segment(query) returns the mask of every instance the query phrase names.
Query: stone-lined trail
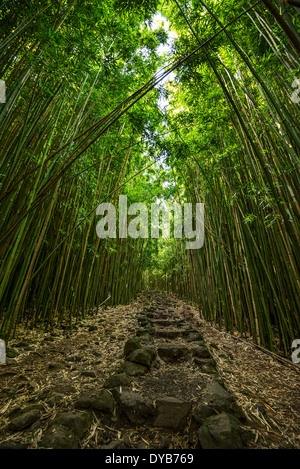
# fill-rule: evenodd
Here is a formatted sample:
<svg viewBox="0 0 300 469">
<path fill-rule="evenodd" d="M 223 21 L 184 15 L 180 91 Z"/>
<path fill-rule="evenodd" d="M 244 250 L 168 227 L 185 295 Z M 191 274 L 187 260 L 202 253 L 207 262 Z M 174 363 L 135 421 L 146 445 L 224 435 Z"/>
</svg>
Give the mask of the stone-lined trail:
<svg viewBox="0 0 300 469">
<path fill-rule="evenodd" d="M 200 324 L 189 320 L 190 316 L 179 310 L 176 300 L 160 292 L 150 292 L 140 295 L 137 308 L 124 307 L 120 316 L 114 314 L 114 309 L 83 321 L 72 333 L 64 331 L 63 336 L 53 332 L 34 349 L 24 339 L 14 344 L 10 351 L 24 350 L 24 355 L 9 359 L 8 364 L 0 368 L 0 448 L 60 448 L 71 449 L 84 448 L 111 449 L 234 449 L 255 447 L 259 438 L 258 428 L 237 403 L 235 397 L 224 384 L 222 373 L 213 356 L 217 344 L 204 340 Z"/>
</svg>

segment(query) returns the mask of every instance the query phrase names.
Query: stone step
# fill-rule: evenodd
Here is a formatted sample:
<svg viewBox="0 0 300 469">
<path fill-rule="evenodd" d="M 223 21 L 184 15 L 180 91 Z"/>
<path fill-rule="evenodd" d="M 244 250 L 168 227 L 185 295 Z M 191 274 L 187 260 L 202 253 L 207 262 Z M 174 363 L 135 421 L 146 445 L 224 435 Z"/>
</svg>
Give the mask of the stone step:
<svg viewBox="0 0 300 469">
<path fill-rule="evenodd" d="M 155 336 L 158 337 L 163 337 L 172 339 L 173 338 L 177 338 L 181 337 L 185 335 L 185 331 L 183 331 L 179 329 L 156 329 L 154 333 Z"/>
<path fill-rule="evenodd" d="M 151 319 L 172 319 L 176 318 L 177 319 L 175 316 L 167 313 L 159 313 L 161 314 L 154 313 Z"/>
<path fill-rule="evenodd" d="M 192 409 L 192 403 L 186 400 L 180 399 L 176 397 L 160 397 L 154 399 L 145 393 L 134 391 L 128 388 L 123 388 L 121 393 L 119 388 L 113 388 L 112 393 L 116 401 L 120 413 L 128 419 L 133 425 L 142 425 L 146 423 L 148 426 L 166 428 L 174 431 L 183 430 L 187 423 L 187 419 Z"/>
<path fill-rule="evenodd" d="M 154 327 L 157 326 L 175 326 L 177 325 L 177 321 L 174 319 L 152 319 L 151 322 Z"/>
<path fill-rule="evenodd" d="M 170 362 L 174 362 L 178 361 L 187 360 L 190 356 L 190 352 L 187 346 L 179 344 L 175 345 L 165 344 L 159 344 L 157 348 L 157 353 L 159 357 L 165 361 Z"/>
</svg>

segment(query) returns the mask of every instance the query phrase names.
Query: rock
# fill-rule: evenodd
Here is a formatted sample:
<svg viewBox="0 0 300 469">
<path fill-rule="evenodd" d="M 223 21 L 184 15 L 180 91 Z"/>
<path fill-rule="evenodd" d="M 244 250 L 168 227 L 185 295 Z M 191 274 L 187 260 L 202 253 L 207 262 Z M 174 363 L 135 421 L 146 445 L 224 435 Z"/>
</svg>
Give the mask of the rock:
<svg viewBox="0 0 300 469">
<path fill-rule="evenodd" d="M 228 410 L 232 414 L 239 419 L 245 418 L 245 415 L 241 407 L 239 407 L 235 401 L 233 396 L 217 381 L 213 381 L 207 385 L 205 390 L 204 397 L 211 407 L 214 407 L 219 412 Z"/>
<path fill-rule="evenodd" d="M 193 418 L 197 423 L 202 425 L 206 419 L 212 416 L 217 414 L 217 412 L 212 408 L 206 404 L 202 403 L 204 402 L 199 402 L 193 412 L 192 415 Z"/>
<path fill-rule="evenodd" d="M 151 335 L 153 335 L 155 331 L 155 329 L 151 326 L 147 326 L 142 328 L 141 328 L 137 330 L 136 335 L 138 336 L 145 335 L 143 334 L 147 333 Z"/>
<path fill-rule="evenodd" d="M 154 317 L 154 312 L 152 311 L 146 311 L 143 313 L 145 317 L 150 318 L 150 319 Z"/>
<path fill-rule="evenodd" d="M 20 415 L 14 418 L 10 421 L 8 425 L 8 429 L 15 432 L 21 431 L 31 425 L 39 419 L 41 415 L 41 410 L 37 408 L 25 408 Z"/>
<path fill-rule="evenodd" d="M 59 414 L 50 422 L 49 427 L 56 426 L 61 426 L 66 427 L 71 430 L 73 434 L 79 438 L 84 437 L 88 430 L 92 422 L 92 414 L 89 412 L 64 412 Z"/>
<path fill-rule="evenodd" d="M 56 338 L 52 337 L 48 336 L 50 337 L 45 337 L 44 342 L 53 342 L 56 340 L 54 339 Z"/>
<path fill-rule="evenodd" d="M 54 407 L 54 406 L 62 401 L 64 397 L 64 395 L 60 393 L 52 393 L 51 397 L 46 401 L 47 405 L 51 406 L 49 407 Z"/>
<path fill-rule="evenodd" d="M 140 425 L 144 423 L 150 419 L 154 414 L 154 406 L 152 401 L 150 398 L 142 396 L 140 393 L 133 391 L 124 391 L 119 393 L 118 402 L 121 413 L 126 415 L 126 416 L 130 421 L 131 423 Z"/>
<path fill-rule="evenodd" d="M 10 349 L 6 350 L 6 357 L 9 358 L 15 358 L 19 356 L 19 352 L 13 349 Z"/>
<path fill-rule="evenodd" d="M 199 346 L 203 347 L 201 346 L 206 346 L 205 341 L 203 340 L 199 340 L 197 341 L 193 341 L 193 344 L 191 345 L 195 346 Z"/>
<path fill-rule="evenodd" d="M 194 363 L 201 368 L 202 373 L 215 374 L 217 373 L 217 371 L 215 367 L 215 363 L 213 359 L 203 359 L 196 357 L 194 357 L 193 360 Z"/>
<path fill-rule="evenodd" d="M 65 359 L 69 362 L 78 362 L 82 360 L 82 357 L 80 356 L 74 355 L 76 356 L 71 356 Z"/>
<path fill-rule="evenodd" d="M 65 364 L 64 363 L 60 361 L 61 362 L 57 362 L 49 363 L 48 368 L 49 371 L 53 371 L 62 369 L 63 368 Z"/>
<path fill-rule="evenodd" d="M 151 335 L 148 333 L 144 333 L 146 334 L 143 334 L 139 336 L 139 340 L 141 344 L 153 343 L 153 339 Z"/>
<path fill-rule="evenodd" d="M 155 426 L 177 430 L 183 429 L 186 423 L 186 420 L 192 406 L 190 402 L 185 401 L 172 397 L 158 398 L 156 402 L 156 407 L 157 415 L 154 422 Z"/>
<path fill-rule="evenodd" d="M 122 386 L 123 387 L 129 387 L 131 383 L 131 379 L 124 373 L 114 373 L 116 374 L 112 375 L 104 382 L 103 387 L 109 389 L 116 387 Z"/>
<path fill-rule="evenodd" d="M 125 357 L 126 357 L 132 353 L 134 351 L 142 347 L 140 341 L 136 338 L 130 338 L 125 344 L 124 349 L 124 353 Z"/>
<path fill-rule="evenodd" d="M 202 341 L 203 340 L 203 336 L 200 333 L 196 332 L 192 332 L 188 334 L 186 339 L 187 339 L 188 342 Z"/>
<path fill-rule="evenodd" d="M 143 348 L 150 356 L 152 362 L 154 360 L 156 355 L 156 351 L 154 347 L 149 345 L 145 345 Z"/>
<path fill-rule="evenodd" d="M 82 376 L 95 378 L 97 376 L 95 372 L 94 371 L 86 370 L 87 371 L 82 371 L 81 374 Z"/>
<path fill-rule="evenodd" d="M 182 335 L 182 330 L 178 329 L 158 329 L 155 331 L 155 335 L 158 337 L 163 337 L 171 339 L 174 338 L 181 337 Z"/>
<path fill-rule="evenodd" d="M 112 395 L 109 391 L 105 389 L 101 389 L 100 391 L 94 390 L 90 390 L 85 392 L 80 395 L 75 403 L 75 408 L 92 409 L 102 411 L 106 413 L 113 414 L 115 407 L 115 403 L 114 399 Z"/>
<path fill-rule="evenodd" d="M 145 443 L 140 443 L 136 448 L 136 449 L 141 450 L 148 449 L 148 445 Z"/>
<path fill-rule="evenodd" d="M 215 381 L 211 381 L 213 382 L 208 383 L 204 391 L 203 399 L 206 404 L 217 411 L 218 413 L 223 412 L 230 411 L 232 399 L 230 395 L 225 388 Z"/>
<path fill-rule="evenodd" d="M 209 350 L 206 348 L 208 347 L 195 345 L 191 347 L 190 350 L 193 356 L 195 356 L 199 358 L 210 358 L 211 356 Z"/>
<path fill-rule="evenodd" d="M 25 340 L 21 340 L 21 341 L 15 344 L 14 343 L 14 347 L 27 347 L 29 346 L 29 342 L 28 342 Z"/>
<path fill-rule="evenodd" d="M 123 442 L 120 440 L 113 440 L 108 444 L 102 447 L 101 449 L 108 449 L 113 450 L 118 449 L 122 449 L 123 445 Z"/>
<path fill-rule="evenodd" d="M 214 343 L 210 343 L 210 347 L 215 348 L 213 349 L 219 350 L 219 346 L 218 345 Z"/>
<path fill-rule="evenodd" d="M 140 364 L 145 366 L 148 368 L 150 368 L 151 362 L 151 355 L 144 349 L 138 349 L 134 351 L 127 357 L 127 359 L 128 361 Z"/>
<path fill-rule="evenodd" d="M 38 443 L 38 448 L 55 449 L 78 449 L 79 447 L 78 439 L 70 429 L 64 426 L 57 425 L 53 425 L 49 428 L 48 428 Z"/>
<path fill-rule="evenodd" d="M 173 362 L 178 360 L 187 358 L 189 352 L 188 348 L 184 345 L 176 345 L 164 344 L 159 346 L 158 347 L 157 352 L 159 356 L 159 357 L 166 361 Z"/>
<path fill-rule="evenodd" d="M 125 392 L 132 392 L 132 389 L 128 387 L 123 387 L 125 388 L 120 387 L 116 387 L 111 389 L 111 392 L 118 406 L 120 403 L 120 395 Z"/>
<path fill-rule="evenodd" d="M 143 365 L 127 361 L 120 366 L 118 371 L 122 373 L 124 373 L 130 376 L 140 376 L 146 374 L 148 370 L 147 371 L 147 367 L 143 366 Z"/>
<path fill-rule="evenodd" d="M 138 319 L 139 324 L 143 327 L 148 326 L 150 325 L 149 320 L 149 319 L 143 316 L 140 316 Z"/>
<path fill-rule="evenodd" d="M 241 436 L 241 431 L 239 428 L 237 421 L 234 416 L 223 413 L 208 418 L 199 430 L 198 435 L 201 446 L 204 449 L 243 449 L 243 444 Z"/>
<path fill-rule="evenodd" d="M 20 415 L 21 415 L 22 411 L 22 408 L 18 407 L 16 407 L 12 409 L 7 415 L 8 418 L 11 419 Z"/>
<path fill-rule="evenodd" d="M 51 392 L 60 393 L 67 395 L 68 395 L 72 394 L 76 392 L 76 388 L 67 382 L 68 381 L 63 382 L 59 381 L 61 382 L 58 384 L 54 384 L 56 385 L 52 387 Z"/>
<path fill-rule="evenodd" d="M 177 327 L 175 326 L 179 324 L 178 323 L 172 319 L 156 319 L 152 321 L 153 325 L 160 327 L 162 326 L 162 327 L 166 326 L 173 327 Z"/>
<path fill-rule="evenodd" d="M 0 451 L 1 449 L 14 450 L 20 450 L 27 449 L 28 447 L 28 445 L 19 443 L 7 442 L 5 443 L 0 443 Z"/>
<path fill-rule="evenodd" d="M 166 437 L 162 437 L 161 440 L 160 445 L 160 449 L 169 449 L 170 443 L 171 443 L 170 439 Z"/>
</svg>

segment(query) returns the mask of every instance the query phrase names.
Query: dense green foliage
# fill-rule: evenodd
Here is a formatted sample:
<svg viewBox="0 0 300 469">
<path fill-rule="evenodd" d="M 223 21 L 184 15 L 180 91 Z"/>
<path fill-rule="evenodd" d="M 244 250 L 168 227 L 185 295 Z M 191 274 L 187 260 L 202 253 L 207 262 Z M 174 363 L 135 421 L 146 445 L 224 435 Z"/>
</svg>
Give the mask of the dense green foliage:
<svg viewBox="0 0 300 469">
<path fill-rule="evenodd" d="M 300 334 L 298 260 L 299 234 L 299 211 L 296 196 L 299 191 L 299 103 L 292 99 L 294 79 L 300 76 L 297 48 L 299 17 L 297 6 L 273 4 L 275 16 L 268 7 L 268 2 L 253 2 L 254 8 L 242 1 L 206 1 L 108 0 L 89 2 L 69 0 L 19 2 L 12 0 L 2 4 L 1 12 L 0 78 L 6 81 L 7 99 L 0 109 L 0 193 L 1 207 L 0 336 L 8 339 L 21 319 L 32 325 L 41 323 L 50 327 L 57 321 L 73 321 L 92 311 L 111 294 L 111 303 L 129 302 L 142 288 L 160 288 L 172 291 L 197 304 L 205 318 L 252 337 L 254 341 L 271 349 L 288 354 L 292 340 Z M 205 203 L 205 244 L 200 250 L 185 250 L 184 240 L 116 239 L 100 240 L 96 235 L 96 207 L 103 201 L 117 203 L 119 194 L 128 194 L 128 203 L 143 202 L 149 206 L 158 200 Z M 157 11 L 167 18 L 175 35 L 175 42 L 161 55 L 158 48 L 168 42 L 167 30 L 155 20 Z M 165 85 L 157 84 L 166 71 L 157 72 L 169 63 L 174 73 Z M 168 104 L 163 110 L 159 104 L 162 97 Z"/>
</svg>

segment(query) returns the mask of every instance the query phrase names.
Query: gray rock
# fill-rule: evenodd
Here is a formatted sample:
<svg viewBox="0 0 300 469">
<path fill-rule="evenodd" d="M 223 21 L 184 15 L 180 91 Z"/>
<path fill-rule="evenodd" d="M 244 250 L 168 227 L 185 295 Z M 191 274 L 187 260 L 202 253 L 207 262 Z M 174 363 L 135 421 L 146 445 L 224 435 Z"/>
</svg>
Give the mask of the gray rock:
<svg viewBox="0 0 300 469">
<path fill-rule="evenodd" d="M 209 417 L 201 427 L 199 430 L 198 435 L 201 446 L 204 449 L 243 449 L 243 444 L 241 436 L 241 431 L 234 416 L 223 413 L 216 416 Z"/>
<path fill-rule="evenodd" d="M 186 424 L 187 417 L 192 407 L 191 403 L 183 400 L 171 397 L 157 399 L 156 403 L 156 407 L 157 415 L 153 424 L 158 427 L 168 428 L 174 430 L 179 430 L 184 428 Z"/>
<path fill-rule="evenodd" d="M 152 401 L 150 398 L 142 396 L 140 393 L 132 391 L 125 391 L 119 394 L 118 404 L 121 411 L 129 419 L 131 423 L 140 425 L 148 421 L 154 414 L 154 406 Z"/>
<path fill-rule="evenodd" d="M 210 407 L 214 409 L 219 413 L 224 411 L 230 411 L 232 400 L 230 395 L 225 388 L 215 381 L 210 381 L 212 382 L 208 383 L 204 391 L 203 399 L 206 404 Z"/>
<path fill-rule="evenodd" d="M 153 343 L 153 338 L 149 333 L 145 333 L 139 336 L 139 340 L 141 344 L 146 344 Z"/>
<path fill-rule="evenodd" d="M 213 359 L 204 359 L 196 357 L 193 358 L 193 363 L 200 367 L 200 368 L 203 373 L 212 374 L 217 374 L 217 369 L 216 371 L 215 363 Z"/>
<path fill-rule="evenodd" d="M 171 319 L 156 319 L 154 320 L 153 321 L 153 325 L 160 327 L 163 326 L 175 327 L 179 324 L 177 322 Z"/>
<path fill-rule="evenodd" d="M 76 392 L 76 388 L 74 386 L 70 385 L 70 383 L 66 381 L 67 382 L 62 382 L 60 381 L 59 383 L 52 387 L 51 392 L 60 393 L 67 395 L 68 395 L 72 394 Z"/>
<path fill-rule="evenodd" d="M 173 362 L 179 360 L 185 359 L 189 355 L 189 351 L 187 347 L 185 345 L 181 345 L 163 344 L 165 345 L 160 345 L 157 350 L 159 357 L 166 361 Z"/>
<path fill-rule="evenodd" d="M 118 406 L 120 403 L 120 395 L 125 392 L 130 392 L 132 391 L 131 388 L 127 387 L 121 388 L 123 387 L 116 387 L 111 389 L 111 392 Z"/>
<path fill-rule="evenodd" d="M 101 449 L 108 449 L 113 450 L 118 449 L 122 449 L 124 443 L 120 440 L 113 440 L 108 444 L 102 447 Z"/>
<path fill-rule="evenodd" d="M 211 358 L 211 356 L 209 350 L 204 346 L 193 345 L 190 349 L 191 352 L 193 356 L 195 356 L 199 358 Z"/>
<path fill-rule="evenodd" d="M 38 443 L 38 448 L 55 449 L 79 449 L 79 443 L 77 438 L 71 430 L 65 426 L 53 425 L 49 428 L 48 428 Z"/>
<path fill-rule="evenodd" d="M 0 443 L 0 450 L 3 449 L 16 450 L 23 449 L 27 449 L 28 447 L 28 445 L 19 443 L 8 442 L 6 443 Z"/>
<path fill-rule="evenodd" d="M 143 349 L 150 355 L 151 361 L 153 361 L 154 360 L 156 355 L 156 351 L 154 347 L 150 345 L 144 345 Z"/>
<path fill-rule="evenodd" d="M 89 409 L 93 409 L 105 412 L 111 414 L 114 412 L 115 407 L 115 403 L 112 393 L 105 389 L 101 389 L 100 391 L 96 390 L 90 390 L 85 392 L 80 395 L 75 403 L 75 408 Z"/>
<path fill-rule="evenodd" d="M 63 367 L 64 369 L 65 364 L 61 361 L 57 362 L 55 362 L 49 363 L 48 368 L 49 371 L 53 371 L 62 369 Z"/>
<path fill-rule="evenodd" d="M 20 354 L 19 352 L 13 349 L 7 349 L 6 352 L 6 357 L 9 358 L 15 358 L 19 356 Z"/>
<path fill-rule="evenodd" d="M 84 437 L 88 430 L 92 422 L 92 414 L 89 412 L 64 412 L 59 414 L 50 422 L 49 427 L 50 429 L 53 425 L 56 426 L 61 426 L 66 427 L 73 432 L 73 434 L 79 438 Z"/>
<path fill-rule="evenodd" d="M 53 407 L 58 404 L 63 400 L 64 396 L 63 394 L 59 393 L 52 393 L 52 394 L 46 402 L 50 407 Z"/>
<path fill-rule="evenodd" d="M 82 360 L 82 357 L 80 356 L 74 355 L 76 356 L 71 356 L 65 359 L 69 362 L 78 362 Z"/>
<path fill-rule="evenodd" d="M 82 376 L 95 378 L 97 376 L 95 372 L 90 370 L 84 370 L 86 371 L 82 371 L 81 374 Z"/>
<path fill-rule="evenodd" d="M 123 387 L 129 387 L 131 383 L 131 379 L 124 373 L 116 373 L 112 375 L 104 382 L 103 387 L 109 389 L 116 387 L 122 386 Z"/>
<path fill-rule="evenodd" d="M 155 331 L 155 335 L 158 337 L 163 337 L 171 339 L 174 338 L 180 337 L 184 334 L 182 334 L 182 330 L 178 329 L 158 329 Z"/>
<path fill-rule="evenodd" d="M 125 343 L 124 350 L 124 355 L 127 356 L 131 354 L 134 351 L 142 347 L 140 341 L 136 338 L 131 338 Z"/>
<path fill-rule="evenodd" d="M 143 327 L 151 325 L 149 322 L 149 319 L 144 316 L 140 316 L 138 319 L 139 324 Z"/>
<path fill-rule="evenodd" d="M 212 416 L 217 414 L 217 412 L 212 408 L 206 404 L 202 403 L 204 402 L 199 402 L 195 408 L 192 414 L 193 419 L 199 424 L 202 425 L 206 419 Z"/>
<path fill-rule="evenodd" d="M 213 381 L 207 385 L 204 392 L 204 398 L 208 405 L 213 408 L 217 410 L 218 412 L 227 411 L 234 414 L 238 418 L 244 418 L 244 413 L 242 409 L 238 406 L 233 397 L 218 381 Z"/>
<path fill-rule="evenodd" d="M 153 335 L 155 331 L 155 329 L 151 326 L 147 326 L 142 328 L 141 328 L 136 331 L 136 335 L 139 336 L 144 335 L 146 333 L 150 334 L 148 335 Z"/>
<path fill-rule="evenodd" d="M 193 344 L 191 345 L 196 346 L 201 346 L 201 347 L 206 345 L 204 340 L 196 340 L 198 341 L 193 341 Z"/>
<path fill-rule="evenodd" d="M 187 341 L 190 342 L 201 341 L 203 340 L 203 336 L 200 333 L 196 332 L 192 332 L 187 335 Z"/>
<path fill-rule="evenodd" d="M 28 427 L 38 420 L 40 418 L 41 414 L 41 410 L 32 408 L 34 409 L 24 409 L 20 415 L 14 418 L 10 421 L 8 425 L 8 429 L 15 432 L 20 431 Z"/>
<path fill-rule="evenodd" d="M 14 347 L 18 347 L 16 348 L 23 347 L 27 347 L 29 346 L 29 342 L 25 340 L 21 340 L 21 341 L 15 344 L 14 343 Z"/>
<path fill-rule="evenodd" d="M 152 311 L 145 311 L 143 312 L 143 316 L 144 316 L 148 318 L 153 318 L 154 314 L 154 312 Z"/>
<path fill-rule="evenodd" d="M 133 376 L 140 376 L 146 374 L 148 370 L 147 371 L 147 367 L 144 366 L 139 364 L 127 361 L 120 366 L 118 372 L 128 374 L 126 375 Z"/>
<path fill-rule="evenodd" d="M 168 438 L 163 436 L 161 439 L 160 445 L 160 449 L 168 449 L 171 443 L 171 440 Z"/>
<path fill-rule="evenodd" d="M 134 351 L 127 357 L 127 359 L 128 361 L 140 364 L 145 366 L 148 368 L 150 367 L 151 363 L 151 355 L 144 349 L 138 349 Z"/>
</svg>

